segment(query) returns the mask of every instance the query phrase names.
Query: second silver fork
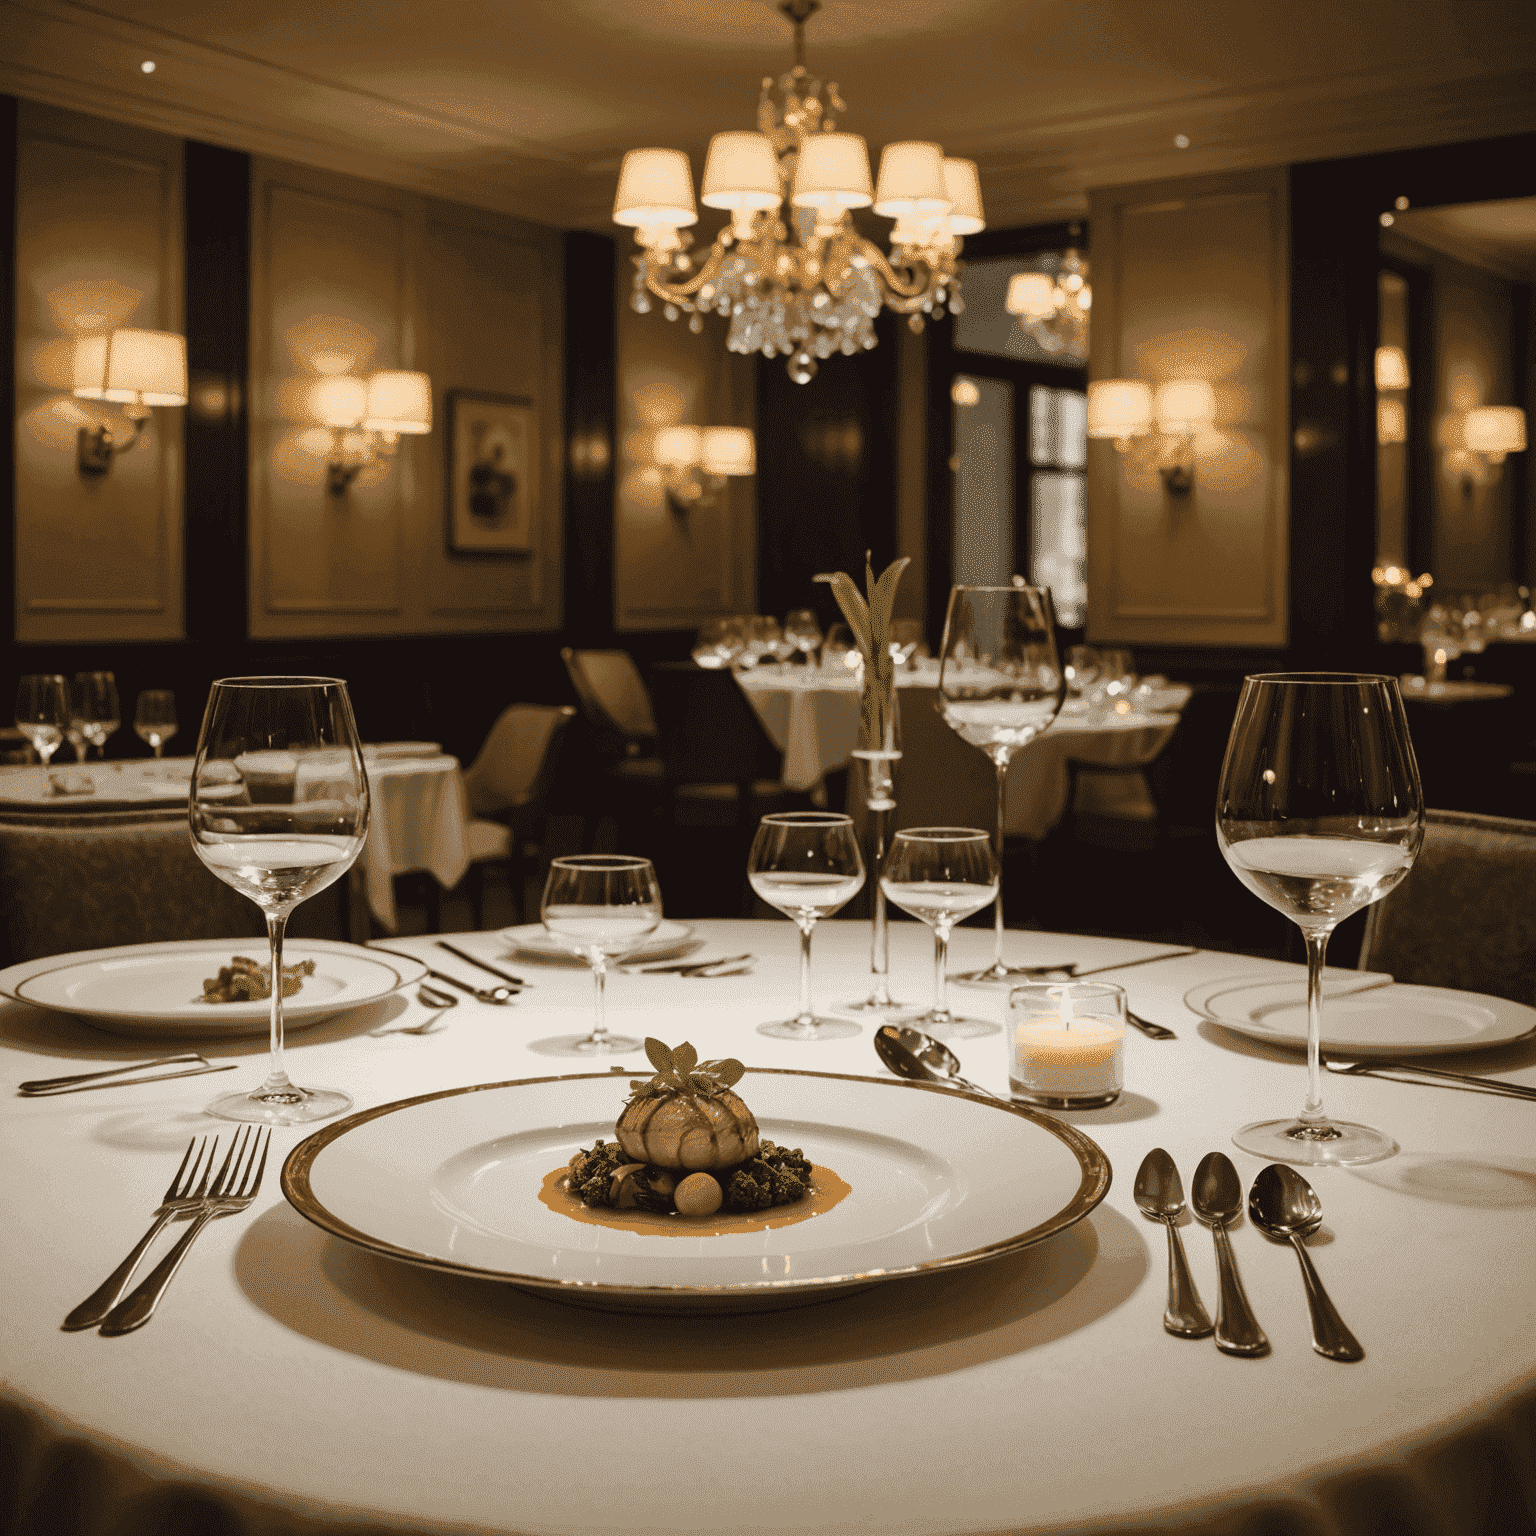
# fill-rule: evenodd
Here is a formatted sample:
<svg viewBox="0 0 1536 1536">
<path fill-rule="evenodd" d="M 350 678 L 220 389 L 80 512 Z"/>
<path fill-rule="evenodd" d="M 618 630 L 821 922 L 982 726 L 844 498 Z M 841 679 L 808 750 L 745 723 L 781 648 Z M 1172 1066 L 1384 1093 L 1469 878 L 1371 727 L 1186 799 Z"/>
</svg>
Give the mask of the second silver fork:
<svg viewBox="0 0 1536 1536">
<path fill-rule="evenodd" d="M 247 1208 L 260 1190 L 271 1135 L 270 1128 L 243 1127 L 236 1133 L 227 1154 L 185 1234 L 139 1286 L 107 1314 L 100 1327 L 102 1336 L 122 1336 L 148 1322 L 196 1237 L 213 1217 Z"/>
</svg>

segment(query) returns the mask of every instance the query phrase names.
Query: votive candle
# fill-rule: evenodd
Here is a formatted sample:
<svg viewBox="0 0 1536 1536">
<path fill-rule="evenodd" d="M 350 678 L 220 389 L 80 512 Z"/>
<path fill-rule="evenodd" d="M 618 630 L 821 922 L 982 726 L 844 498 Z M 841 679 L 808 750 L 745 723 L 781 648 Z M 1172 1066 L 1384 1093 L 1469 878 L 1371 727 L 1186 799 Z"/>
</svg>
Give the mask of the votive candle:
<svg viewBox="0 0 1536 1536">
<path fill-rule="evenodd" d="M 1010 993 L 1010 1086 L 1013 1099 L 1050 1108 L 1095 1108 L 1113 1103 L 1122 1092 L 1126 1004 L 1125 991 L 1114 983 L 1096 982 L 1040 982 L 1017 987 Z"/>
</svg>

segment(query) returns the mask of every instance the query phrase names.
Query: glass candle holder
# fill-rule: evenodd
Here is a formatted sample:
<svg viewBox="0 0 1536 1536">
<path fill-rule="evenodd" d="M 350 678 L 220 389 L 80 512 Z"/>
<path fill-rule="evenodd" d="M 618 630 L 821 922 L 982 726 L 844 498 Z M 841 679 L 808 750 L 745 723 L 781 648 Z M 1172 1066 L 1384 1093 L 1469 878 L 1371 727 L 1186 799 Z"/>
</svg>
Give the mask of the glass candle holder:
<svg viewBox="0 0 1536 1536">
<path fill-rule="evenodd" d="M 1052 1109 L 1086 1109 L 1106 1106 L 1118 1099 L 1123 1087 L 1123 1063 L 1127 1005 L 1125 990 L 1111 982 L 1084 981 L 1080 982 L 1039 982 L 1018 986 L 1010 992 L 1010 1088 L 1014 1100 Z"/>
</svg>

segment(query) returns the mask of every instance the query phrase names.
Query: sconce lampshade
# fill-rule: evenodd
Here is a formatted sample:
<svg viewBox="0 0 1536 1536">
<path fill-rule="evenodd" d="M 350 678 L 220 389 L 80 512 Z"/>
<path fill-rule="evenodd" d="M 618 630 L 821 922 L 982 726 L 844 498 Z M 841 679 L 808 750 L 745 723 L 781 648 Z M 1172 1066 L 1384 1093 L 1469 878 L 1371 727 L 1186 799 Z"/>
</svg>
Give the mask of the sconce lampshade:
<svg viewBox="0 0 1536 1536">
<path fill-rule="evenodd" d="M 1395 346 L 1385 346 L 1376 348 L 1375 359 L 1375 380 L 1377 390 L 1402 390 L 1409 388 L 1410 380 L 1406 356 L 1402 348 Z"/>
<path fill-rule="evenodd" d="M 699 465 L 703 452 L 701 428 L 688 425 L 677 425 L 663 428 L 656 432 L 654 443 L 654 456 L 656 464 L 665 468 L 686 468 Z"/>
<path fill-rule="evenodd" d="M 946 156 L 942 164 L 948 198 L 950 203 L 949 222 L 951 233 L 962 237 L 981 232 L 986 227 L 980 190 L 978 169 L 974 161 Z"/>
<path fill-rule="evenodd" d="M 687 157 L 682 151 L 656 148 L 627 151 L 622 162 L 612 218 L 616 224 L 634 227 L 689 227 L 697 222 L 690 167 Z"/>
<path fill-rule="evenodd" d="M 946 212 L 950 202 L 944 174 L 942 149 L 937 143 L 909 142 L 888 143 L 882 151 L 873 212 L 886 217 L 929 217 Z"/>
<path fill-rule="evenodd" d="M 1397 399 L 1384 399 L 1377 402 L 1377 439 L 1379 444 L 1384 445 L 1405 443 L 1407 439 L 1406 413 L 1402 401 Z"/>
<path fill-rule="evenodd" d="M 1012 275 L 1005 303 L 1005 310 L 1026 320 L 1040 320 L 1049 318 L 1056 313 L 1055 282 L 1048 274 L 1041 272 L 1023 272 Z"/>
<path fill-rule="evenodd" d="M 368 430 L 409 434 L 425 434 L 432 430 L 431 380 L 425 373 L 402 371 L 386 371 L 372 375 L 367 384 L 367 401 L 363 424 Z"/>
<path fill-rule="evenodd" d="M 1151 430 L 1153 415 L 1153 398 L 1150 386 L 1139 380 L 1118 379 L 1089 382 L 1088 391 L 1088 437 L 1103 439 L 1121 439 L 1143 435 Z"/>
<path fill-rule="evenodd" d="M 172 333 L 121 328 L 106 335 L 79 338 L 76 343 L 73 370 L 73 394 L 80 398 L 159 406 L 185 406 L 188 396 L 185 337 Z"/>
<path fill-rule="evenodd" d="M 706 473 L 725 476 L 747 476 L 755 474 L 755 439 L 751 429 L 732 427 L 709 427 L 702 430 L 702 467 Z"/>
<path fill-rule="evenodd" d="M 1207 380 L 1174 380 L 1159 385 L 1155 396 L 1154 413 L 1158 426 L 1166 433 L 1178 435 L 1193 433 L 1214 423 L 1216 407 L 1214 389 Z"/>
<path fill-rule="evenodd" d="M 848 133 L 819 132 L 806 135 L 800 146 L 791 199 L 793 206 L 829 209 L 868 207 L 873 200 L 870 168 L 866 142 L 861 136 Z"/>
<path fill-rule="evenodd" d="M 777 157 L 768 138 L 757 132 L 731 131 L 714 134 L 709 143 L 699 201 L 707 207 L 727 210 L 777 208 L 782 200 L 782 188 Z"/>
<path fill-rule="evenodd" d="M 318 380 L 310 389 L 310 408 L 315 418 L 328 428 L 353 428 L 365 418 L 368 402 L 368 382 L 354 376 L 334 375 Z"/>
<path fill-rule="evenodd" d="M 1463 430 L 1465 446 L 1468 450 L 1500 458 L 1509 453 L 1523 451 L 1527 445 L 1525 414 L 1519 407 L 1478 407 L 1466 413 Z"/>
</svg>

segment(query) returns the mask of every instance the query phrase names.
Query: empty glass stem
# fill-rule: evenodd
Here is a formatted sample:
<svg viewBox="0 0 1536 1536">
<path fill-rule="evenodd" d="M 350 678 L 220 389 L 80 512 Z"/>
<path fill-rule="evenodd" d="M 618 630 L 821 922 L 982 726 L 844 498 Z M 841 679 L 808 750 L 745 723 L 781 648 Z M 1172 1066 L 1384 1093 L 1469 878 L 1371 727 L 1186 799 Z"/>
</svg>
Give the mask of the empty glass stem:
<svg viewBox="0 0 1536 1536">
<path fill-rule="evenodd" d="M 295 1088 L 285 1071 L 283 1055 L 284 1027 L 282 1004 L 282 951 L 288 911 L 266 912 L 271 973 L 270 1010 L 270 1056 L 268 1076 L 253 1096 L 265 1102 L 284 1103 L 301 1103 L 305 1096 L 303 1091 Z"/>
</svg>

